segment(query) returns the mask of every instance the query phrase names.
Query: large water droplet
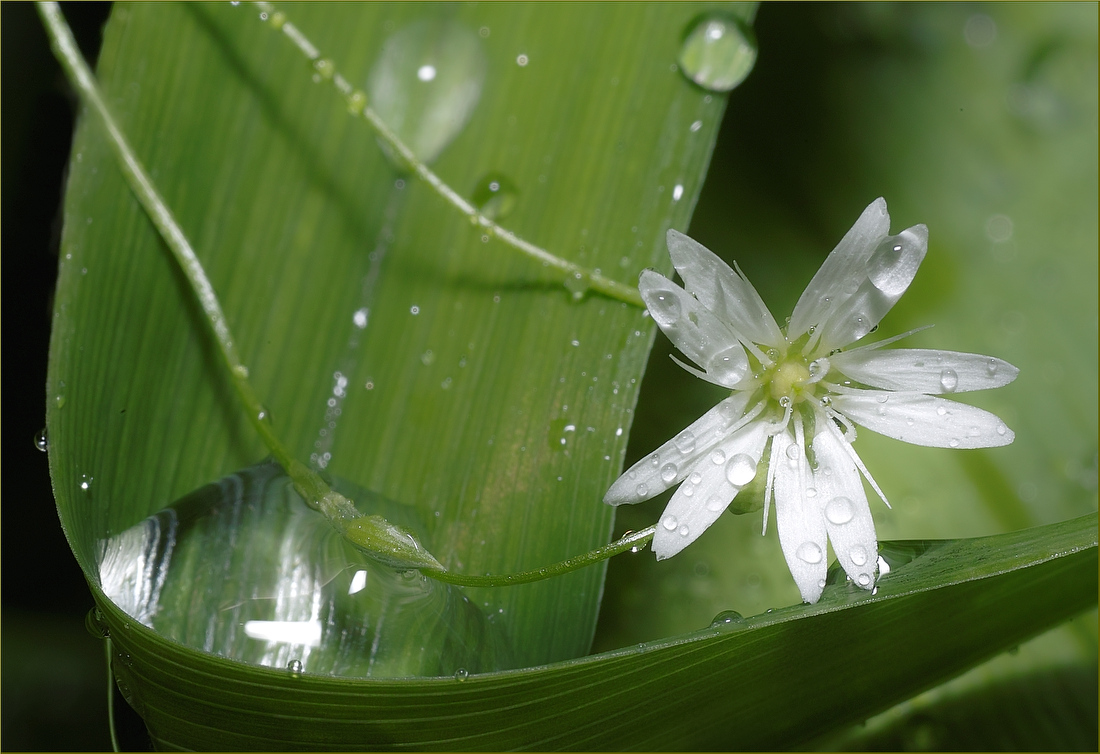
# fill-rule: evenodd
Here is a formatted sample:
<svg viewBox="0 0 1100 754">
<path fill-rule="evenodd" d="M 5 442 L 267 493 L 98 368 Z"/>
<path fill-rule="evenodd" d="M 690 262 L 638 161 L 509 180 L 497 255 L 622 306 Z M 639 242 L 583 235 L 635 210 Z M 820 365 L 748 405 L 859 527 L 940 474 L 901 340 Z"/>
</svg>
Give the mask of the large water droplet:
<svg viewBox="0 0 1100 754">
<path fill-rule="evenodd" d="M 678 470 L 675 464 L 669 463 L 663 466 L 661 470 L 661 479 L 667 484 L 671 484 L 677 477 Z"/>
<path fill-rule="evenodd" d="M 303 671 L 303 662 L 299 659 L 292 659 L 287 663 L 287 668 L 294 676 L 300 675 Z"/>
<path fill-rule="evenodd" d="M 825 513 L 828 520 L 834 524 L 841 525 L 851 521 L 854 515 L 853 508 L 851 500 L 846 497 L 838 496 L 829 501 L 825 509 Z"/>
<path fill-rule="evenodd" d="M 912 281 L 923 258 L 922 248 L 910 235 L 903 232 L 902 236 L 886 237 L 868 261 L 868 276 L 873 285 L 886 296 L 901 296 Z"/>
<path fill-rule="evenodd" d="M 678 522 L 675 516 L 671 515 L 666 515 L 662 520 L 662 524 L 664 528 L 670 531 L 675 531 L 678 525 Z"/>
<path fill-rule="evenodd" d="M 471 195 L 471 201 L 484 216 L 493 221 L 498 221 L 504 218 L 514 210 L 518 199 L 518 189 L 507 177 L 498 172 L 490 172 L 479 179 Z"/>
<path fill-rule="evenodd" d="M 455 680 L 459 682 L 463 682 L 467 680 L 469 676 L 469 671 L 464 668 L 458 668 L 455 672 L 454 676 Z"/>
<path fill-rule="evenodd" d="M 737 343 L 711 356 L 706 365 L 706 371 L 708 376 L 724 385 L 731 386 L 740 381 L 748 371 L 749 365 L 748 360 L 743 348 Z"/>
<path fill-rule="evenodd" d="M 856 545 L 849 550 L 849 555 L 853 563 L 858 566 L 863 566 L 867 561 L 867 552 L 862 546 Z"/>
<path fill-rule="evenodd" d="M 815 564 L 820 562 L 822 558 L 822 550 L 816 543 L 810 542 L 805 542 L 796 549 L 796 556 L 806 563 Z"/>
<path fill-rule="evenodd" d="M 731 457 L 726 466 L 726 476 L 729 483 L 739 487 L 749 483 L 756 476 L 757 470 L 757 463 L 750 455 L 738 453 Z"/>
<path fill-rule="evenodd" d="M 431 163 L 463 128 L 479 100 L 487 68 L 481 41 L 476 33 L 454 20 L 433 18 L 418 21 L 398 31 L 388 38 L 369 75 L 366 89 L 372 108 L 422 162 Z M 389 157 L 401 169 L 408 169 L 401 160 L 386 149 Z"/>
<path fill-rule="evenodd" d="M 722 92 L 731 90 L 744 80 L 753 68 L 757 55 L 757 46 L 753 31 L 737 19 L 724 13 L 708 13 L 694 20 L 685 33 L 679 57 L 679 65 L 684 74 L 694 82 L 705 89 Z"/>
<path fill-rule="evenodd" d="M 689 430 L 685 430 L 675 437 L 674 443 L 678 450 L 684 454 L 689 454 L 696 448 L 696 436 Z"/>
<path fill-rule="evenodd" d="M 942 370 L 940 377 L 940 385 L 944 393 L 952 393 L 956 390 L 958 383 L 958 376 L 955 370 L 948 368 Z"/>
<path fill-rule="evenodd" d="M 43 452 L 48 451 L 48 437 L 46 428 L 43 428 L 36 433 L 34 439 L 34 444 L 37 449 Z"/>
<path fill-rule="evenodd" d="M 666 327 L 674 325 L 679 319 L 682 311 L 680 303 L 675 293 L 671 291 L 657 290 L 650 295 L 646 303 L 649 311 L 654 320 L 659 326 Z"/>
</svg>

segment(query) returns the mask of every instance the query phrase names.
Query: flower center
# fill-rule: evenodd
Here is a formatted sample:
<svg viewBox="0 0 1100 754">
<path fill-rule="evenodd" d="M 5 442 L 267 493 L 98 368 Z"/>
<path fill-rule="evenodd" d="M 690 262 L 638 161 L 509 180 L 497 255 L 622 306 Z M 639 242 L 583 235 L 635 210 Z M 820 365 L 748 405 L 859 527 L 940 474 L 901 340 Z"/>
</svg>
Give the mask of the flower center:
<svg viewBox="0 0 1100 754">
<path fill-rule="evenodd" d="M 808 392 L 811 396 L 813 392 L 813 385 L 804 385 L 811 376 L 811 372 L 802 359 L 781 362 L 775 369 L 770 379 L 770 391 L 773 398 L 777 399 L 788 398 L 793 404 L 805 399 L 804 389 L 808 388 Z"/>
</svg>

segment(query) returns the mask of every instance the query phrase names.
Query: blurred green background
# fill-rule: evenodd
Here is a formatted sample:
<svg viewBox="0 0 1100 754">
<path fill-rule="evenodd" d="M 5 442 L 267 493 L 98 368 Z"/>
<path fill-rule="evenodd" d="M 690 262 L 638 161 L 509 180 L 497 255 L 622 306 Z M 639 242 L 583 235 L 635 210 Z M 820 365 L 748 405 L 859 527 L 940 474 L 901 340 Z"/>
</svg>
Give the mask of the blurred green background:
<svg viewBox="0 0 1100 754">
<path fill-rule="evenodd" d="M 907 344 L 994 354 L 1021 367 L 1021 377 L 1010 387 L 968 401 L 999 413 L 1018 433 L 1010 448 L 962 453 L 906 446 L 862 432 L 857 448 L 895 506 L 873 508 L 881 539 L 977 536 L 1057 521 L 1095 510 L 1097 475 L 1097 14 L 1093 4 L 879 4 L 803 6 L 762 5 L 755 28 L 761 50 L 755 71 L 731 98 L 691 234 L 727 259 L 737 261 L 781 321 L 822 259 L 871 200 L 885 195 L 897 229 L 922 222 L 931 228 L 929 255 L 912 289 L 883 323 L 883 336 L 934 323 Z M 42 425 L 49 312 L 59 226 L 57 212 L 72 125 L 65 87 L 31 5 L 0 5 L 3 39 L 3 231 L 7 351 L 21 360 L 7 369 L 8 419 L 4 442 L 9 467 L 3 534 L 3 715 L 0 747 L 8 750 L 101 749 L 108 747 L 102 646 L 82 626 L 92 601 L 57 523 L 44 456 L 31 441 Z M 855 736 L 820 745 L 893 749 L 1095 748 L 1096 739 L 1096 611 L 960 678 L 949 688 L 880 716 Z M 748 614 L 798 601 L 774 536 L 759 537 L 759 514 L 726 517 L 685 555 L 658 566 L 649 555 L 612 561 L 595 650 L 700 628 L 722 609 Z M 658 336 L 644 383 L 626 464 L 672 436 L 722 396 L 671 364 L 667 340 Z M 87 55 L 95 54 L 105 6 L 66 7 Z M 664 499 L 620 511 L 616 530 L 638 529 L 655 521 Z M 144 747 L 140 724 L 122 703 L 124 746 Z M 1051 711 L 1050 698 L 1069 702 Z"/>
</svg>

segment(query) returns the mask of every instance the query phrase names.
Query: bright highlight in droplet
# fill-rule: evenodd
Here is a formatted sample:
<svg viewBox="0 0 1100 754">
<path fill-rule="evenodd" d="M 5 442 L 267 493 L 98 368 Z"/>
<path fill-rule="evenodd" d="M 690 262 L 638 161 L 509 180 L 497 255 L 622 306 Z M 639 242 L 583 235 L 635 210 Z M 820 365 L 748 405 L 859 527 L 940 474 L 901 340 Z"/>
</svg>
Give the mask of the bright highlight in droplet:
<svg viewBox="0 0 1100 754">
<path fill-rule="evenodd" d="M 245 633 L 248 637 L 264 641 L 277 642 L 314 647 L 320 644 L 322 631 L 320 621 L 315 620 L 307 621 L 273 621 L 251 620 L 245 622 L 244 629 Z"/>
</svg>

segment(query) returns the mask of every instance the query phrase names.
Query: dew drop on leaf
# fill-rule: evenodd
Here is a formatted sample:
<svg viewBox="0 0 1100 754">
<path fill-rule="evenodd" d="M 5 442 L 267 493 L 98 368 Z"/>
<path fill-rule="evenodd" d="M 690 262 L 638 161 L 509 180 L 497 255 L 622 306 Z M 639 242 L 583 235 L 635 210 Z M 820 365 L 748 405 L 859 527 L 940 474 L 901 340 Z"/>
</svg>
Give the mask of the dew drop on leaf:
<svg viewBox="0 0 1100 754">
<path fill-rule="evenodd" d="M 754 66 L 757 55 L 757 45 L 753 31 L 733 16 L 723 13 L 708 13 L 695 19 L 688 27 L 684 36 L 678 61 L 680 69 L 690 80 L 709 91 L 724 92 L 732 90 L 746 78 Z"/>
</svg>

